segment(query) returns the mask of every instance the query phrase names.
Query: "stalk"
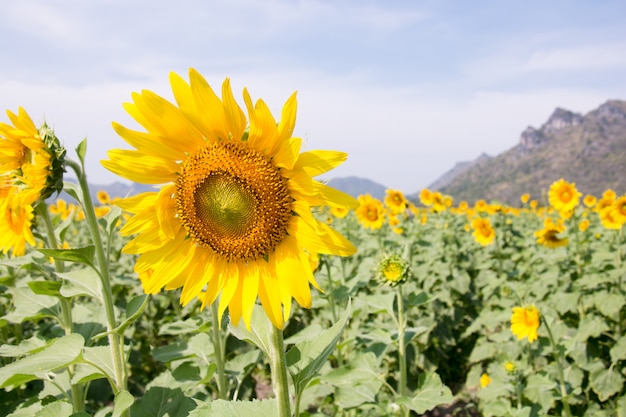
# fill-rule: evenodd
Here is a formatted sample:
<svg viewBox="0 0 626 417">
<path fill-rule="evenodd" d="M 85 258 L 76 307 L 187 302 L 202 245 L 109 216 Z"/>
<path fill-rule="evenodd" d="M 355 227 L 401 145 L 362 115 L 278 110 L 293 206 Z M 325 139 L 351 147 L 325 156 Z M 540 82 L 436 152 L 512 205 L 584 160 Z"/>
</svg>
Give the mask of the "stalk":
<svg viewBox="0 0 626 417">
<path fill-rule="evenodd" d="M 551 329 L 546 320 L 543 320 L 548 333 L 549 339 L 554 351 L 554 353 L 557 359 L 557 364 L 561 397 L 563 405 L 563 410 L 566 417 L 572 417 L 571 411 L 569 405 L 568 396 L 566 387 L 565 382 L 563 366 L 563 357 L 558 349 L 554 338 Z"/>
<path fill-rule="evenodd" d="M 126 389 L 127 384 L 126 377 L 127 379 L 124 352 L 123 339 L 115 330 L 117 326 L 114 309 L 114 304 L 109 267 L 105 253 L 86 177 L 82 165 L 66 157 L 66 164 L 73 169 L 76 174 L 83 195 L 82 204 L 86 222 L 90 231 L 94 245 L 98 268 L 102 286 L 102 293 L 105 310 L 107 325 L 107 335 L 112 357 L 115 380 L 115 385 L 113 388 L 115 394 Z M 123 415 L 128 415 L 127 409 Z"/>
<path fill-rule="evenodd" d="M 218 385 L 218 396 L 222 399 L 228 399 L 228 381 L 225 372 L 225 351 L 222 337 L 220 333 L 220 330 L 218 314 L 218 305 L 214 302 L 211 307 L 212 315 L 212 336 L 215 353 L 217 370 L 218 375 L 217 379 Z"/>
<path fill-rule="evenodd" d="M 399 387 L 398 391 L 401 396 L 405 396 L 406 394 L 407 375 L 406 358 L 405 329 L 404 309 L 403 304 L 403 298 L 400 284 L 396 287 L 398 323 L 398 356 L 400 372 Z"/>
<path fill-rule="evenodd" d="M 36 206 L 37 213 L 43 220 L 47 237 L 47 244 L 50 249 L 58 249 L 58 243 L 54 231 L 54 227 L 50 218 L 47 204 L 43 202 Z M 62 325 L 66 335 L 73 333 L 73 326 L 72 307 L 70 302 L 66 297 L 59 296 L 62 318 Z M 78 413 L 85 410 L 83 397 L 84 397 L 83 389 L 82 385 L 71 383 L 71 399 L 74 413 Z M 54 264 L 56 273 L 62 273 L 65 269 L 63 260 L 55 260 Z M 68 365 L 69 380 L 71 381 L 75 371 L 75 365 Z"/>
<path fill-rule="evenodd" d="M 271 323 L 270 348 L 270 363 L 273 389 L 276 396 L 278 407 L 278 417 L 291 417 L 291 409 L 285 352 L 284 350 L 283 333 L 281 329 L 278 329 Z"/>
</svg>

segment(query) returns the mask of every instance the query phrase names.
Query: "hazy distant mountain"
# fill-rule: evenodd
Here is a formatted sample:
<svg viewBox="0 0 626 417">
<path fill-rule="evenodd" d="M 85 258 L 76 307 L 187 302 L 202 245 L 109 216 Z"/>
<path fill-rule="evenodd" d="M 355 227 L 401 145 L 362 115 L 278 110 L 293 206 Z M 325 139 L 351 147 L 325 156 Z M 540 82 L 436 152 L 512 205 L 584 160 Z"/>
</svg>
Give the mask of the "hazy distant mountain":
<svg viewBox="0 0 626 417">
<path fill-rule="evenodd" d="M 371 180 L 352 176 L 349 177 L 333 178 L 327 184 L 354 197 L 365 194 L 370 194 L 371 196 L 382 200 L 385 196 L 386 191 L 386 187 Z"/>
<path fill-rule="evenodd" d="M 474 166 L 480 163 L 488 160 L 492 158 L 492 157 L 483 152 L 479 157 L 472 161 L 459 162 L 449 171 L 444 174 L 434 182 L 427 187 L 432 190 L 438 190 L 448 185 L 456 178 Z"/>
<path fill-rule="evenodd" d="M 475 162 L 470 167 L 462 166 L 456 171 L 452 170 L 434 184 L 444 184 L 433 188 L 452 196 L 457 200 L 472 202 L 480 198 L 490 200 L 495 199 L 511 204 L 517 204 L 520 194 L 530 193 L 532 198 L 543 199 L 552 182 L 562 178 L 569 182 L 575 182 L 578 190 L 585 194 L 600 195 L 608 187 L 620 194 L 626 193 L 626 101 L 610 100 L 584 116 L 558 107 L 545 123 L 538 129 L 530 126 L 521 133 L 518 145 L 495 157 Z"/>
<path fill-rule="evenodd" d="M 331 186 L 355 197 L 359 195 L 368 193 L 374 197 L 379 199 L 383 199 L 385 195 L 386 187 L 368 179 L 353 177 L 332 178 L 328 183 Z M 149 191 L 154 191 L 155 189 L 152 185 L 148 185 L 135 183 L 128 184 L 120 182 L 116 182 L 112 184 L 90 184 L 90 188 L 93 201 L 96 202 L 96 195 L 99 190 L 105 191 L 112 197 L 123 197 Z M 61 198 L 68 200 L 73 200 L 66 194 L 62 192 Z"/>
</svg>

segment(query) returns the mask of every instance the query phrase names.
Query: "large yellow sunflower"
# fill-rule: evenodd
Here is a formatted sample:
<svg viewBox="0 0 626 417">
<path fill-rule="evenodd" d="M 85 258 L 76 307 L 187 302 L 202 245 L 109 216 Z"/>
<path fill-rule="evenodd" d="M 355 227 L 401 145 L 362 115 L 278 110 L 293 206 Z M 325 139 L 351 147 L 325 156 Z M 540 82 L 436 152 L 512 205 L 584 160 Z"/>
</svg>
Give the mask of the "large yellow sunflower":
<svg viewBox="0 0 626 417">
<path fill-rule="evenodd" d="M 567 183 L 564 179 L 560 179 L 552 184 L 548 192 L 549 202 L 554 209 L 560 212 L 569 212 L 579 205 L 579 199 L 582 194 L 577 190 L 574 183 Z"/>
<path fill-rule="evenodd" d="M 313 276 L 306 252 L 347 256 L 356 252 L 356 248 L 340 234 L 313 217 L 310 207 L 326 205 L 356 207 L 356 200 L 312 178 L 332 169 L 346 160 L 346 153 L 331 151 L 311 151 L 300 153 L 301 139 L 292 137 L 296 116 L 296 98 L 293 94 L 284 105 L 280 122 L 276 122 L 267 105 L 260 99 L 254 105 L 247 90 L 242 91 L 249 119 L 234 99 L 228 78 L 223 82 L 221 100 L 197 71 L 190 68 L 188 82 L 171 72 L 170 79 L 176 105 L 149 91 L 132 94 L 133 102 L 124 104 L 125 109 L 146 131 L 135 131 L 114 122 L 114 129 L 134 150 L 111 150 L 102 165 L 120 176 L 141 183 L 162 185 L 160 190 L 119 200 L 115 203 L 134 214 L 121 230 L 124 235 L 138 235 L 122 249 L 126 253 L 139 255 L 135 267 L 148 294 L 182 287 L 181 303 L 186 304 L 198 296 L 204 308 L 219 299 L 218 310 L 220 317 L 228 306 L 231 321 L 236 325 L 242 317 L 249 328 L 253 307 L 258 297 L 267 315 L 276 327 L 282 328 L 290 313 L 292 296 L 302 307 L 310 307 L 312 302 L 309 284 L 319 288 Z"/>
</svg>

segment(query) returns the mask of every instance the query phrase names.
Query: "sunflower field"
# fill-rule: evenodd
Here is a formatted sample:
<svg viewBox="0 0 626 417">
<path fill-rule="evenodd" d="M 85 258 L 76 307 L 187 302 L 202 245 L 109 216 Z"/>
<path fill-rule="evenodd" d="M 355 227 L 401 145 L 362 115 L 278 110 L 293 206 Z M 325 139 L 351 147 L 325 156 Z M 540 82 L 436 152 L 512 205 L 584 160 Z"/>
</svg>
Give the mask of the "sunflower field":
<svg viewBox="0 0 626 417">
<path fill-rule="evenodd" d="M 114 123 L 114 129 L 134 150 L 112 150 L 102 165 L 128 180 L 155 185 L 155 191 L 122 198 L 89 188 L 83 163 L 88 144 L 84 140 L 70 157 L 47 124 L 37 128 L 25 111 L 7 112 L 11 124 L 0 123 L 1 216 L 0 231 L 0 416 L 72 417 L 331 416 L 626 416 L 626 235 L 626 197 L 607 189 L 601 196 L 585 195 L 564 178 L 554 182 L 545 196 L 522 195 L 515 206 L 483 201 L 465 202 L 424 188 L 416 201 L 410 201 L 398 190 L 388 190 L 383 201 L 366 194 L 355 199 L 313 178 L 344 162 L 346 155 L 336 151 L 300 151 L 300 140 L 292 137 L 296 110 L 295 94 L 287 100 L 277 124 L 262 99 L 254 103 L 244 89 L 245 115 L 224 81 L 221 100 L 198 73 L 191 69 L 189 83 L 174 73 L 170 78 L 176 105 L 145 90 L 124 107 L 145 130 L 139 132 Z M 67 171 L 75 173 L 78 184 L 63 178 Z M 62 189 L 73 201 L 57 197 Z"/>
</svg>

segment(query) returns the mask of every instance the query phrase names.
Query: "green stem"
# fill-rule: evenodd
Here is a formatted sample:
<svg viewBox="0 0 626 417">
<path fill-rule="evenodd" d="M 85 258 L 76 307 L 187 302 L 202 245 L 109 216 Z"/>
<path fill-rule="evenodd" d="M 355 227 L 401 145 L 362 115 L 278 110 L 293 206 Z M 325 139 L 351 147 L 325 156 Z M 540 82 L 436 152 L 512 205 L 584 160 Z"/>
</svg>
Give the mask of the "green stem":
<svg viewBox="0 0 626 417">
<path fill-rule="evenodd" d="M 558 349 L 550 327 L 547 322 L 547 320 L 542 320 L 547 330 L 550 341 L 557 359 L 557 366 L 559 379 L 560 389 L 561 396 L 563 405 L 563 410 L 566 417 L 572 417 L 571 411 L 569 405 L 568 396 L 565 382 L 563 364 L 563 357 L 561 353 Z"/>
<path fill-rule="evenodd" d="M 271 323 L 270 348 L 270 363 L 273 389 L 276 396 L 278 407 L 278 417 L 291 417 L 291 407 L 287 374 L 287 369 L 283 338 L 283 333 L 281 329 L 278 329 Z"/>
<path fill-rule="evenodd" d="M 337 322 L 337 316 L 335 303 L 333 283 L 329 258 L 325 256 L 323 258 L 323 263 L 324 263 L 328 280 L 328 301 L 330 305 L 331 309 L 331 313 L 333 318 L 333 324 Z"/>
<path fill-rule="evenodd" d="M 400 371 L 399 390 L 398 390 L 401 396 L 406 396 L 407 373 L 406 358 L 405 328 L 406 324 L 404 316 L 403 297 L 401 289 L 401 285 L 397 285 L 396 290 L 397 301 L 398 333 L 398 358 Z"/>
<path fill-rule="evenodd" d="M 58 249 L 58 242 L 55 235 L 53 225 L 49 213 L 47 204 L 41 203 L 36 206 L 37 213 L 43 221 L 47 236 L 47 243 L 49 248 L 54 249 Z M 73 326 L 72 307 L 70 301 L 65 297 L 59 296 L 62 318 L 62 324 L 66 335 L 73 333 Z M 71 384 L 71 399 L 74 413 L 85 411 L 85 405 L 83 399 L 83 387 L 79 384 Z M 55 259 L 54 265 L 56 273 L 62 273 L 65 269 L 63 261 Z M 70 382 L 75 371 L 75 366 L 71 364 L 68 368 Z"/>
<path fill-rule="evenodd" d="M 228 381 L 225 372 L 225 351 L 222 336 L 220 331 L 218 311 L 218 307 L 217 303 L 213 303 L 211 308 L 212 314 L 212 334 L 216 360 L 217 370 L 218 396 L 222 399 L 228 399 Z"/>
<path fill-rule="evenodd" d="M 112 387 L 115 394 L 126 389 L 127 384 L 126 377 L 127 379 L 124 352 L 123 339 L 120 334 L 114 331 L 117 326 L 114 308 L 114 304 L 109 267 L 105 253 L 86 177 L 83 167 L 73 160 L 66 158 L 66 164 L 73 169 L 76 174 L 82 193 L 82 204 L 86 222 L 93 240 L 102 287 L 102 293 L 105 310 L 107 324 L 108 340 L 111 351 L 115 380 L 115 386 Z M 128 410 L 123 414 L 128 416 Z"/>
</svg>

